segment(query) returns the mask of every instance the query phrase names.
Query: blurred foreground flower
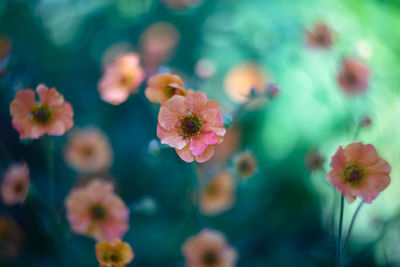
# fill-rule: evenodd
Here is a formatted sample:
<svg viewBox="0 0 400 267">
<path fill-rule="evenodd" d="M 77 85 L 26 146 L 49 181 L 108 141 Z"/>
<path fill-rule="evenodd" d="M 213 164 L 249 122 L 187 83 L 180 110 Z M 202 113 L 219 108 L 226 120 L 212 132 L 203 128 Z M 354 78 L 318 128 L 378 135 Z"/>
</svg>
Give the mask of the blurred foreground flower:
<svg viewBox="0 0 400 267">
<path fill-rule="evenodd" d="M 222 233 L 209 229 L 205 229 L 198 234 L 194 236 L 189 238 L 184 244 L 182 248 L 186 263 L 186 267 L 232 267 L 236 265 L 237 257 L 237 253 L 235 249 L 230 246 L 227 242 L 225 237 Z"/>
<path fill-rule="evenodd" d="M 309 172 L 311 172 L 323 169 L 323 165 L 325 161 L 325 159 L 321 154 L 319 150 L 315 148 L 311 148 L 307 153 L 305 157 L 305 165 Z"/>
<path fill-rule="evenodd" d="M 8 63 L 9 61 L 12 45 L 12 43 L 10 39 L 6 36 L 4 35 L 0 35 L 0 76 L 1 76 L 6 72 Z"/>
<path fill-rule="evenodd" d="M 245 179 L 249 178 L 253 175 L 254 175 L 257 169 L 257 162 L 252 152 L 248 151 L 246 151 L 240 153 L 236 155 L 235 160 L 235 169 L 237 173 L 241 178 L 245 178 Z"/>
<path fill-rule="evenodd" d="M 7 205 L 12 205 L 24 202 L 29 192 L 30 182 L 29 169 L 26 163 L 22 162 L 23 163 L 14 163 L 10 165 L 5 174 L 1 184 L 1 195 L 3 202 Z"/>
<path fill-rule="evenodd" d="M 129 53 L 123 56 L 122 56 L 107 66 L 104 74 L 99 82 L 98 87 L 102 100 L 109 103 L 114 105 L 118 105 L 126 101 L 131 93 L 136 93 L 140 85 L 144 78 L 144 72 L 142 68 L 139 64 L 140 59 L 138 54 L 133 53 Z"/>
<path fill-rule="evenodd" d="M 177 11 L 182 11 L 189 8 L 193 7 L 197 5 L 199 5 L 205 0 L 163 0 L 164 3 L 170 8 Z"/>
<path fill-rule="evenodd" d="M 145 91 L 145 95 L 151 102 L 155 103 L 159 103 L 163 104 L 174 95 L 179 95 L 186 96 L 188 91 L 184 88 L 184 84 L 180 77 L 176 75 L 173 75 L 169 73 L 161 73 L 163 74 L 158 74 L 151 77 L 148 82 L 148 85 Z"/>
<path fill-rule="evenodd" d="M 97 179 L 90 182 L 90 183 L 81 188 L 73 189 L 67 197 L 66 201 L 67 217 L 73 231 L 79 234 L 90 236 L 98 240 L 106 239 L 107 240 L 111 240 L 115 238 L 122 238 L 129 226 L 129 210 L 119 196 L 114 193 L 112 184 Z"/>
<path fill-rule="evenodd" d="M 134 254 L 129 243 L 123 242 L 119 239 L 115 239 L 110 242 L 106 241 L 97 242 L 96 247 L 96 257 L 100 264 L 100 267 L 123 267 L 130 263 L 134 257 Z"/>
<path fill-rule="evenodd" d="M 75 130 L 69 135 L 67 144 L 64 150 L 65 161 L 74 169 L 80 172 L 87 173 L 97 173 L 109 169 L 110 165 L 112 164 L 113 156 L 111 145 L 106 135 L 99 129 L 93 126 L 89 126 L 79 130 Z"/>
<path fill-rule="evenodd" d="M 331 47 L 332 43 L 332 32 L 329 26 L 322 22 L 318 22 L 312 27 L 314 28 L 310 31 L 306 31 L 306 40 L 308 45 L 313 48 L 319 48 L 328 49 Z"/>
<path fill-rule="evenodd" d="M 72 107 L 69 103 L 64 101 L 64 97 L 54 88 L 49 89 L 44 85 L 42 84 L 37 87 L 36 92 L 38 93 L 40 101 L 35 101 L 35 92 L 31 89 L 24 89 L 17 92 L 14 99 L 10 105 L 10 113 L 13 119 L 12 122 L 13 127 L 19 132 L 21 139 L 26 138 L 37 139 L 46 134 L 51 135 L 60 136 L 73 127 L 73 112 Z"/>
<path fill-rule="evenodd" d="M 180 158 L 187 162 L 191 162 L 195 160 L 198 162 L 203 162 L 207 161 L 214 155 L 215 149 L 215 145 L 222 142 L 226 131 L 223 125 L 219 102 L 208 99 L 205 93 L 201 92 L 189 93 L 186 97 L 175 95 L 164 104 L 160 109 L 158 117 L 157 135 L 163 143 L 175 148 Z"/>
<path fill-rule="evenodd" d="M 369 72 L 367 66 L 363 63 L 353 58 L 345 58 L 342 62 L 341 69 L 337 79 L 339 85 L 346 93 L 350 95 L 364 92 L 368 88 Z"/>
<path fill-rule="evenodd" d="M 0 216 L 0 260 L 5 260 L 17 257 L 19 253 L 25 242 L 25 236 L 19 224 L 12 219 L 4 216 Z"/>
<path fill-rule="evenodd" d="M 235 187 L 236 187 L 234 179 L 229 172 L 222 172 L 218 174 L 206 185 L 201 194 L 201 210 L 203 214 L 210 215 L 214 215 L 227 210 L 232 207 L 235 200 Z"/>
<path fill-rule="evenodd" d="M 326 176 L 327 180 L 334 185 L 337 190 L 346 198 L 349 203 L 353 202 L 357 196 L 367 203 L 371 203 L 378 195 L 382 191 L 390 184 L 390 175 L 391 167 L 385 160 L 379 157 L 375 148 L 371 144 L 365 145 L 360 142 L 348 144 L 343 150 L 342 146 L 339 147 L 336 153 L 332 158 L 331 165 L 332 169 Z"/>
</svg>

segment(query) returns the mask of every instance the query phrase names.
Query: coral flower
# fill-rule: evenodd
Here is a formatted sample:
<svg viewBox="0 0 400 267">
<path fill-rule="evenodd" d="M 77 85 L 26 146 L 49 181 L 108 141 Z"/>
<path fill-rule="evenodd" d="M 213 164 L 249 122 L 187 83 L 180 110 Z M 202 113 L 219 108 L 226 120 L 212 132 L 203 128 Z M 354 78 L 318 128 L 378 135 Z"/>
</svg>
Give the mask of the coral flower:
<svg viewBox="0 0 400 267">
<path fill-rule="evenodd" d="M 66 161 L 71 167 L 80 172 L 87 173 L 97 173 L 108 169 L 112 163 L 113 157 L 111 145 L 106 135 L 99 129 L 95 127 L 86 127 L 82 129 L 73 131 L 69 137 L 68 142 L 64 150 L 64 154 Z"/>
<path fill-rule="evenodd" d="M 186 263 L 186 266 L 191 267 L 231 267 L 235 266 L 237 259 L 237 253 L 235 249 L 229 246 L 224 235 L 222 233 L 209 229 L 205 229 L 198 234 L 194 236 L 189 238 L 184 244 L 182 248 Z"/>
<path fill-rule="evenodd" d="M 254 175 L 257 169 L 257 161 L 252 152 L 248 151 L 246 151 L 238 154 L 235 158 L 235 167 L 237 174 L 241 177 L 246 179 L 252 177 L 250 176 Z"/>
<path fill-rule="evenodd" d="M 54 88 L 49 89 L 44 85 L 40 84 L 35 91 L 38 93 L 40 101 L 35 101 L 35 92 L 31 89 L 25 89 L 17 92 L 14 99 L 10 105 L 10 113 L 13 119 L 12 122 L 13 127 L 19 132 L 21 139 L 26 138 L 37 139 L 46 134 L 51 135 L 60 136 L 73 127 L 73 112 L 72 107 L 69 103 L 64 101 L 64 97 Z"/>
<path fill-rule="evenodd" d="M 179 76 L 168 73 L 164 73 L 162 74 L 158 74 L 151 77 L 148 82 L 148 86 L 145 91 L 145 95 L 151 102 L 155 103 L 159 103 L 163 104 L 174 95 L 179 95 L 186 96 L 187 92 L 184 87 L 184 83 Z"/>
<path fill-rule="evenodd" d="M 25 234 L 18 223 L 12 219 L 4 216 L 0 216 L 0 261 L 9 259 L 17 257 L 26 240 Z"/>
<path fill-rule="evenodd" d="M 134 257 L 134 254 L 129 243 L 123 242 L 119 239 L 115 239 L 110 242 L 106 241 L 101 241 L 96 244 L 96 257 L 100 264 L 100 267 L 123 267 L 130 263 Z"/>
<path fill-rule="evenodd" d="M 98 89 L 100 93 L 102 100 L 109 103 L 114 105 L 118 105 L 126 101 L 131 93 L 136 93 L 140 85 L 144 78 L 144 72 L 139 64 L 140 58 L 136 53 L 129 53 L 125 55 L 120 57 L 110 64 L 107 67 L 98 85 Z"/>
<path fill-rule="evenodd" d="M 368 85 L 369 75 L 369 71 L 367 67 L 361 62 L 355 59 L 351 58 L 347 58 L 342 61 L 341 69 L 337 79 L 339 85 L 346 93 L 350 95 L 363 92 L 367 89 Z"/>
<path fill-rule="evenodd" d="M 180 158 L 187 162 L 191 162 L 195 160 L 198 162 L 203 162 L 207 161 L 214 155 L 215 145 L 222 142 L 226 131 L 223 125 L 222 117 L 219 103 L 215 101 L 207 99 L 206 93 L 201 92 L 189 93 L 186 97 L 175 95 L 164 104 L 160 109 L 158 117 L 157 136 L 161 139 L 161 143 L 174 147 Z"/>
<path fill-rule="evenodd" d="M 314 148 L 312 148 L 306 153 L 305 162 L 306 168 L 307 168 L 309 172 L 311 172 L 324 169 L 323 168 L 323 165 L 325 161 L 325 159 L 318 149 Z"/>
<path fill-rule="evenodd" d="M 326 179 L 335 186 L 336 189 L 342 193 L 349 203 L 353 202 L 357 196 L 367 203 L 371 203 L 378 195 L 382 191 L 390 184 L 390 175 L 391 167 L 385 160 L 379 157 L 375 148 L 371 144 L 365 145 L 360 142 L 348 144 L 343 150 L 342 146 L 339 147 L 336 153 L 332 158 L 331 164 L 332 170 L 327 174 Z"/>
<path fill-rule="evenodd" d="M 29 191 L 30 182 L 29 169 L 26 163 L 13 163 L 7 170 L 4 176 L 1 186 L 1 196 L 4 203 L 8 205 L 13 205 L 19 203 L 23 203 L 27 196 Z"/>
<path fill-rule="evenodd" d="M 229 172 L 222 172 L 217 174 L 203 190 L 201 197 L 201 209 L 202 213 L 209 215 L 214 215 L 227 210 L 232 207 L 235 199 L 235 184 L 234 179 Z"/>
<path fill-rule="evenodd" d="M 327 49 L 331 47 L 332 43 L 332 32 L 328 25 L 322 22 L 317 22 L 319 23 L 316 23 L 311 31 L 306 31 L 306 35 L 307 43 L 310 47 L 317 48 L 323 48 Z"/>
<path fill-rule="evenodd" d="M 129 210 L 119 196 L 114 193 L 112 184 L 96 179 L 95 179 L 83 187 L 72 190 L 66 200 L 67 216 L 73 231 L 79 234 L 90 236 L 98 240 L 111 240 L 115 238 L 120 238 L 124 235 L 128 228 L 129 218 Z"/>
</svg>

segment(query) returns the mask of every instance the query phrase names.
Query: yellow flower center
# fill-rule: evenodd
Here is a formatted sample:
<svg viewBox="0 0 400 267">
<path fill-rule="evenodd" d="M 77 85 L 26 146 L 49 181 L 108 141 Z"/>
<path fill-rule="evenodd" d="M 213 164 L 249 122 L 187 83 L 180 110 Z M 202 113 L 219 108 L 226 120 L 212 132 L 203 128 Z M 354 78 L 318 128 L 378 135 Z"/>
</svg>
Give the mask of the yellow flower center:
<svg viewBox="0 0 400 267">
<path fill-rule="evenodd" d="M 113 250 L 111 251 L 106 251 L 104 254 L 104 261 L 109 262 L 116 263 L 120 263 L 122 260 L 122 256 L 120 252 L 118 251 Z"/>
<path fill-rule="evenodd" d="M 203 257 L 203 263 L 207 266 L 212 266 L 217 264 L 218 262 L 218 258 L 215 252 L 210 250 L 208 250 L 204 252 Z"/>
<path fill-rule="evenodd" d="M 134 76 L 132 75 L 123 75 L 120 81 L 120 86 L 123 87 L 130 87 L 132 82 L 134 78 Z"/>
<path fill-rule="evenodd" d="M 182 136 L 186 138 L 197 135 L 201 132 L 203 124 L 202 119 L 198 116 L 195 114 L 189 114 L 180 121 L 180 128 Z"/>
<path fill-rule="evenodd" d="M 171 85 L 168 85 L 164 88 L 164 92 L 167 97 L 170 98 L 176 94 L 177 89 L 176 87 Z"/>
<path fill-rule="evenodd" d="M 352 185 L 354 186 L 360 184 L 360 183 L 363 179 L 364 174 L 362 169 L 356 166 L 352 165 L 349 165 L 344 172 L 344 176 L 346 181 Z"/>
<path fill-rule="evenodd" d="M 48 107 L 44 105 L 38 104 L 40 105 L 36 105 L 32 110 L 30 114 L 34 122 L 41 124 L 45 124 L 49 123 L 52 117 L 52 110 Z"/>
<path fill-rule="evenodd" d="M 103 205 L 99 204 L 94 204 L 90 209 L 90 214 L 92 219 L 97 221 L 105 219 L 106 215 L 106 210 Z"/>
</svg>

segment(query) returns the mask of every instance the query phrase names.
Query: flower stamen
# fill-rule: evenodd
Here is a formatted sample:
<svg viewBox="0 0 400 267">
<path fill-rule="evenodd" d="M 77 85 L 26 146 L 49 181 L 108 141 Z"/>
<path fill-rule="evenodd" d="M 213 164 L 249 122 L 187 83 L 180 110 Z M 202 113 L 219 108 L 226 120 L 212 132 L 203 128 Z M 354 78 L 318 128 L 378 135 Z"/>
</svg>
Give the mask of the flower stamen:
<svg viewBox="0 0 400 267">
<path fill-rule="evenodd" d="M 45 124 L 49 123 L 52 117 L 52 112 L 50 108 L 46 106 L 39 104 L 33 108 L 30 114 L 35 122 L 41 124 Z"/>
<path fill-rule="evenodd" d="M 189 114 L 180 121 L 180 127 L 181 133 L 184 138 L 186 138 L 198 135 L 201 131 L 203 126 L 203 123 L 201 118 L 195 114 Z"/>
</svg>

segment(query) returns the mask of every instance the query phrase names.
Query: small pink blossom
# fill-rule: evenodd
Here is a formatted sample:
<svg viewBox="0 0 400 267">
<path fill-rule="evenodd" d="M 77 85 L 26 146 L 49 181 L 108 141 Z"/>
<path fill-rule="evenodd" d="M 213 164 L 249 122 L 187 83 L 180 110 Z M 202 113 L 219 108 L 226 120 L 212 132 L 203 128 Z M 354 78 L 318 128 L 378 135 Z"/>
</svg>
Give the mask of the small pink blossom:
<svg viewBox="0 0 400 267">
<path fill-rule="evenodd" d="M 364 92 L 368 88 L 369 72 L 367 66 L 363 63 L 353 58 L 345 58 L 342 62 L 341 69 L 337 79 L 339 85 L 347 94 L 351 95 Z"/>
<path fill-rule="evenodd" d="M 106 70 L 98 84 L 98 89 L 100 93 L 102 100 L 109 103 L 114 105 L 118 105 L 124 102 L 128 99 L 129 95 L 138 91 L 140 85 L 144 78 L 144 72 L 142 68 L 139 64 L 140 58 L 136 53 L 129 53 L 123 56 L 122 56 L 107 66 Z"/>
<path fill-rule="evenodd" d="M 317 22 L 319 23 L 316 23 L 311 31 L 306 31 L 306 35 L 307 43 L 310 47 L 315 48 L 320 48 L 329 49 L 332 45 L 332 31 L 329 26 L 322 22 Z"/>
<path fill-rule="evenodd" d="M 167 73 L 160 74 L 154 75 L 150 77 L 148 82 L 148 86 L 145 91 L 145 95 L 149 100 L 154 103 L 159 103 L 163 104 L 174 95 L 180 95 L 185 96 L 189 93 L 184 87 L 184 83 L 179 76 Z"/>
<path fill-rule="evenodd" d="M 348 144 L 343 150 L 342 146 L 339 147 L 336 153 L 332 158 L 331 165 L 331 171 L 327 174 L 326 178 L 345 197 L 349 203 L 353 202 L 357 196 L 367 203 L 371 203 L 378 195 L 382 191 L 390 184 L 390 177 L 391 167 L 385 160 L 379 157 L 375 148 L 371 144 L 365 145 L 360 142 Z"/>
<path fill-rule="evenodd" d="M 29 169 L 26 163 L 22 162 L 23 163 L 15 163 L 9 166 L 9 168 L 7 169 L 1 184 L 1 195 L 3 202 L 7 205 L 12 205 L 24 202 L 29 192 L 30 182 Z"/>
<path fill-rule="evenodd" d="M 222 117 L 219 103 L 213 100 L 209 100 L 204 92 L 200 92 L 191 93 L 186 96 L 175 95 L 164 104 L 160 109 L 158 117 L 157 135 L 163 143 L 175 148 L 180 158 L 188 163 L 194 161 L 201 162 L 207 161 L 214 155 L 215 149 L 215 145 L 221 143 L 226 131 L 223 125 Z"/>
</svg>

